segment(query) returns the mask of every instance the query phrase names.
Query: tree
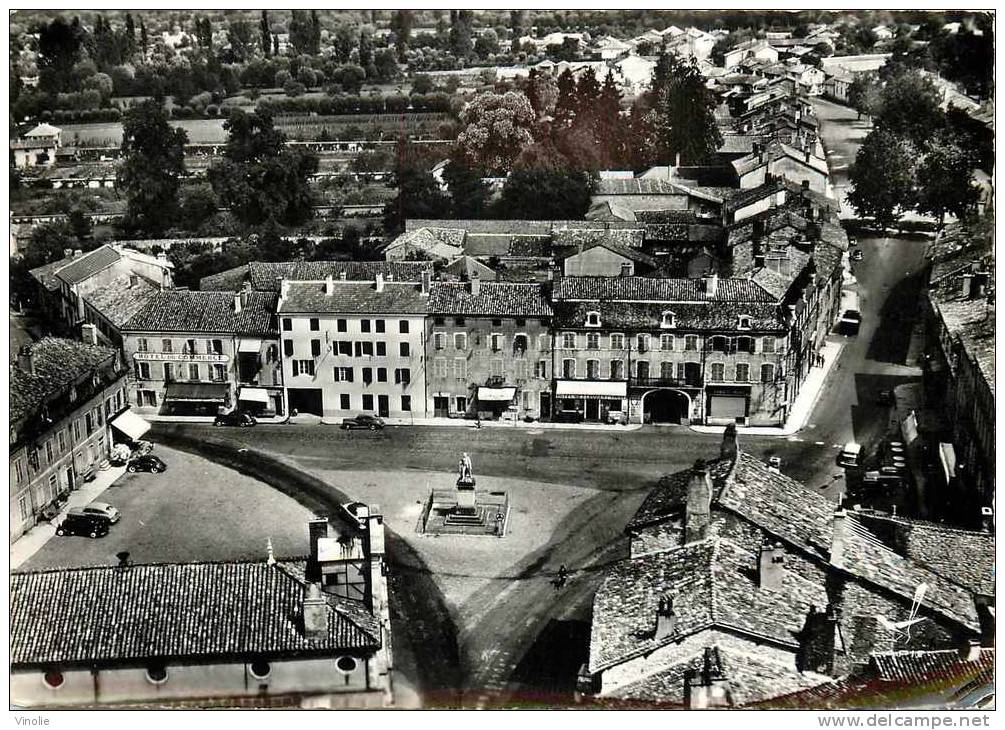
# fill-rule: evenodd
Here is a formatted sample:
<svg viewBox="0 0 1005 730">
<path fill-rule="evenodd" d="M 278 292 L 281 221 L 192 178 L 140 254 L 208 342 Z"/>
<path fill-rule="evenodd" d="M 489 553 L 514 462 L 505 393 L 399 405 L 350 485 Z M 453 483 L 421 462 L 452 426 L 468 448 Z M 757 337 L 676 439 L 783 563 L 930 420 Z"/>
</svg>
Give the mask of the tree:
<svg viewBox="0 0 1005 730">
<path fill-rule="evenodd" d="M 253 43 L 251 25 L 245 21 L 233 21 L 228 26 L 227 36 L 230 47 L 230 54 L 234 61 L 241 62 L 245 61 L 252 53 Z"/>
<path fill-rule="evenodd" d="M 144 22 L 141 16 L 140 21 L 140 45 L 145 58 L 148 45 L 148 37 Z"/>
<path fill-rule="evenodd" d="M 672 161 L 676 164 L 697 164 L 707 160 L 722 143 L 722 138 L 714 118 L 716 100 L 693 58 L 684 60 L 670 54 L 662 54 L 655 68 L 651 91 L 653 136 L 659 161 L 666 164 Z"/>
<path fill-rule="evenodd" d="M 39 30 L 38 49 L 38 61 L 41 88 L 47 91 L 56 92 L 67 90 L 71 82 L 70 74 L 81 53 L 83 33 L 78 20 L 68 25 L 60 16 L 47 25 L 43 25 Z"/>
<path fill-rule="evenodd" d="M 127 208 L 123 224 L 126 229 L 157 233 L 163 232 L 176 221 L 178 210 L 179 177 L 185 173 L 184 146 L 188 139 L 186 131 L 170 126 L 162 98 L 152 98 L 127 110 L 123 124 L 123 137 L 121 147 L 123 160 L 118 170 L 116 186 L 127 195 Z"/>
<path fill-rule="evenodd" d="M 533 143 L 532 127 L 535 121 L 535 114 L 526 96 L 519 92 L 509 92 L 502 94 L 487 92 L 478 95 L 461 110 L 459 117 L 464 126 L 457 139 L 458 148 L 472 166 L 483 169 L 492 174 L 507 172 L 522 148 Z"/>
<path fill-rule="evenodd" d="M 126 30 L 125 33 L 125 38 L 127 46 L 127 52 L 130 56 L 134 53 L 137 45 L 136 30 L 134 20 L 132 14 L 127 11 L 125 21 Z"/>
<path fill-rule="evenodd" d="M 260 25 L 259 23 L 260 31 L 263 56 L 268 57 L 272 48 L 272 40 L 270 27 L 267 10 L 262 10 L 261 14 Z"/>
<path fill-rule="evenodd" d="M 488 59 L 489 56 L 499 52 L 499 46 L 498 35 L 493 29 L 489 28 L 479 35 L 474 44 L 474 52 L 483 60 Z"/>
<path fill-rule="evenodd" d="M 553 77 L 549 74 L 540 74 L 537 69 L 531 68 L 524 91 L 536 114 L 540 118 L 552 115 L 555 110 L 556 104 L 559 94 L 558 87 Z"/>
<path fill-rule="evenodd" d="M 392 12 L 390 28 L 395 38 L 395 49 L 397 56 L 397 61 L 402 64 L 406 63 L 406 57 L 411 31 L 414 23 L 413 18 L 413 14 L 411 10 L 396 10 Z"/>
<path fill-rule="evenodd" d="M 91 219 L 88 215 L 78 208 L 74 208 L 68 215 L 68 221 L 71 231 L 78 241 L 84 241 L 91 238 L 93 230 L 93 223 Z"/>
<path fill-rule="evenodd" d="M 882 103 L 882 85 L 877 74 L 873 71 L 856 75 L 849 87 L 848 94 L 849 103 L 856 111 L 860 118 L 863 114 L 869 117 L 875 116 L 881 109 Z"/>
<path fill-rule="evenodd" d="M 945 116 L 940 109 L 941 95 L 932 81 L 917 71 L 907 71 L 889 79 L 883 90 L 881 109 L 875 118 L 875 126 L 906 138 L 919 148 L 936 133 L 945 127 Z"/>
<path fill-rule="evenodd" d="M 332 50 L 337 61 L 344 64 L 349 61 L 352 50 L 356 47 L 358 38 L 353 27 L 346 23 L 343 23 L 336 27 L 331 43 Z"/>
<path fill-rule="evenodd" d="M 502 189 L 497 208 L 498 217 L 534 220 L 582 220 L 589 208 L 593 186 L 592 178 L 586 172 L 538 167 L 515 169 L 508 178 Z"/>
<path fill-rule="evenodd" d="M 874 129 L 864 140 L 849 171 L 849 178 L 852 188 L 846 197 L 859 216 L 871 217 L 885 230 L 898 221 L 905 211 L 913 207 L 915 200 L 914 180 L 918 154 L 917 148 L 908 140 L 882 129 Z"/>
<path fill-rule="evenodd" d="M 979 197 L 979 191 L 973 182 L 974 159 L 972 155 L 959 139 L 947 133 L 934 136 L 925 145 L 923 159 L 917 170 L 918 195 L 917 208 L 919 212 L 930 214 L 938 218 L 940 227 L 944 224 L 946 214 L 949 213 L 960 219 L 974 210 Z"/>
<path fill-rule="evenodd" d="M 388 48 L 377 51 L 374 55 L 374 63 L 377 78 L 382 81 L 390 81 L 396 78 L 399 71 L 394 51 Z"/>
<path fill-rule="evenodd" d="M 459 59 L 466 59 L 473 53 L 472 34 L 473 11 L 467 10 L 450 10 L 450 17 L 449 44 L 451 53 Z"/>
<path fill-rule="evenodd" d="M 246 224 L 257 225 L 270 221 L 285 225 L 301 225 L 313 216 L 314 197 L 309 180 L 317 171 L 319 163 L 317 155 L 306 150 L 285 148 L 285 135 L 274 128 L 271 113 L 264 109 L 251 114 L 235 108 L 224 124 L 228 137 L 223 159 L 209 167 L 209 179 L 213 190 L 222 204 L 229 207 L 236 218 Z"/>
<path fill-rule="evenodd" d="M 578 102 L 576 96 L 576 85 L 575 78 L 567 67 L 557 78 L 557 97 L 554 109 L 554 126 L 558 128 L 566 128 L 572 126 L 578 107 Z"/>
<path fill-rule="evenodd" d="M 111 76 L 105 73 L 98 73 L 91 76 L 84 81 L 83 86 L 86 89 L 92 89 L 98 91 L 105 100 L 112 95 L 114 87 L 113 81 Z"/>
<path fill-rule="evenodd" d="M 352 64 L 347 64 L 338 68 L 335 73 L 333 78 L 348 94 L 359 94 L 366 77 L 365 70 L 358 65 Z"/>
<path fill-rule="evenodd" d="M 310 15 L 305 11 L 293 10 L 291 19 L 288 27 L 290 44 L 298 54 L 314 54 L 318 52 L 314 47 L 314 26 Z"/>
<path fill-rule="evenodd" d="M 457 155 L 451 159 L 444 169 L 443 178 L 447 186 L 450 197 L 450 217 L 457 219 L 477 219 L 482 217 L 487 209 L 491 190 L 483 181 L 479 171 L 469 166 L 463 156 Z"/>
<path fill-rule="evenodd" d="M 389 235 L 395 235 L 404 229 L 406 220 L 410 218 L 437 219 L 443 218 L 449 213 L 450 203 L 448 198 L 441 190 L 424 164 L 408 157 L 407 152 L 403 151 L 399 153 L 399 168 L 395 174 L 395 183 L 398 190 L 397 196 L 385 207 L 384 218 L 385 229 Z"/>
<path fill-rule="evenodd" d="M 427 94 L 432 92 L 435 88 L 431 77 L 427 74 L 420 74 L 415 75 L 412 80 L 411 93 L 416 94 Z"/>
</svg>

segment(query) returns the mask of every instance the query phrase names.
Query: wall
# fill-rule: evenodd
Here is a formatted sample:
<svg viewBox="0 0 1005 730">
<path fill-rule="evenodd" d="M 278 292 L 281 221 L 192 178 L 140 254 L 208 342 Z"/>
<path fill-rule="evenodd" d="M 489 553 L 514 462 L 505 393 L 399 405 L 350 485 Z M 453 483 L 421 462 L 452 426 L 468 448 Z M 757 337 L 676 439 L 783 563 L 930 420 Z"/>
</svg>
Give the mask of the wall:
<svg viewBox="0 0 1005 730">
<path fill-rule="evenodd" d="M 770 170 L 773 175 L 784 178 L 800 185 L 804 180 L 808 180 L 810 189 L 821 194 L 827 194 L 827 175 L 803 164 L 787 156 L 782 156 L 770 162 Z"/>
<path fill-rule="evenodd" d="M 424 317 L 420 315 L 393 315 L 319 314 L 314 317 L 318 322 L 318 330 L 310 330 L 310 315 L 281 315 L 281 332 L 280 353 L 284 383 L 287 389 L 320 389 L 322 393 L 323 416 L 328 417 L 345 417 L 363 413 L 378 414 L 379 396 L 387 396 L 389 416 L 395 418 L 426 417 L 424 338 Z M 293 375 L 293 360 L 314 360 L 314 375 Z M 347 367 L 353 370 L 353 381 L 335 380 L 335 367 Z M 352 342 L 352 355 L 333 353 L 330 348 L 340 342 Z M 375 355 L 355 355 L 355 343 L 371 343 Z M 408 384 L 395 382 L 395 370 L 409 370 Z M 312 340 L 320 341 L 321 355 L 315 358 L 312 354 Z M 372 378 L 370 383 L 363 382 L 363 368 L 370 368 Z M 372 396 L 372 408 L 364 409 L 364 395 Z M 377 343 L 384 343 L 386 355 L 377 356 Z M 402 396 L 410 397 L 410 410 L 404 410 Z M 342 395 L 349 396 L 349 408 L 342 408 Z M 402 343 L 408 346 L 408 355 L 400 355 Z M 370 323 L 370 332 L 363 332 L 363 320 Z M 380 382 L 380 368 L 385 370 L 386 381 Z M 345 322 L 346 332 L 339 331 L 339 320 Z M 401 322 L 407 322 L 408 332 L 401 332 Z M 384 332 L 379 332 L 378 322 L 383 322 Z M 291 329 L 285 328 L 287 319 Z M 293 354 L 287 355 L 290 346 Z"/>
<path fill-rule="evenodd" d="M 148 681 L 144 667 L 103 669 L 93 674 L 89 669 L 64 670 L 64 685 L 55 690 L 45 686 L 40 670 L 12 671 L 10 692 L 13 701 L 29 705 L 74 705 L 101 702 L 155 702 L 186 698 L 276 695 L 287 693 L 347 693 L 350 706 L 381 706 L 384 696 L 381 687 L 367 687 L 369 660 L 358 659 L 355 670 L 347 674 L 337 669 L 334 658 L 325 658 L 276 661 L 271 663 L 271 674 L 264 680 L 257 680 L 250 674 L 250 665 L 240 662 L 193 665 L 168 665 L 168 680 L 157 686 Z"/>
<path fill-rule="evenodd" d="M 569 276 L 619 276 L 622 272 L 622 265 L 627 264 L 630 268 L 628 274 L 635 275 L 635 265 L 633 261 L 606 248 L 600 246 L 596 246 L 588 250 L 570 256 L 564 260 L 564 275 Z"/>
</svg>

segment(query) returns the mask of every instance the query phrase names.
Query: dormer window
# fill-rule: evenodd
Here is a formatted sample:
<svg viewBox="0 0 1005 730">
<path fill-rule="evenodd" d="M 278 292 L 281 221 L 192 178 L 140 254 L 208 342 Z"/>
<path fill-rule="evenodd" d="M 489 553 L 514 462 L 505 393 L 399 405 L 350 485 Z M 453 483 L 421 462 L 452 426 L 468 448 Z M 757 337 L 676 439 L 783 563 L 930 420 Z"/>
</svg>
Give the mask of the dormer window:
<svg viewBox="0 0 1005 730">
<path fill-rule="evenodd" d="M 598 327 L 601 325 L 600 318 L 600 313 L 595 311 L 587 312 L 586 319 L 586 326 L 591 327 Z"/>
<path fill-rule="evenodd" d="M 751 318 L 747 315 L 741 315 L 738 320 L 738 330 L 751 330 Z"/>
<path fill-rule="evenodd" d="M 670 311 L 663 311 L 661 319 L 661 328 L 671 328 L 675 327 L 675 314 Z"/>
</svg>

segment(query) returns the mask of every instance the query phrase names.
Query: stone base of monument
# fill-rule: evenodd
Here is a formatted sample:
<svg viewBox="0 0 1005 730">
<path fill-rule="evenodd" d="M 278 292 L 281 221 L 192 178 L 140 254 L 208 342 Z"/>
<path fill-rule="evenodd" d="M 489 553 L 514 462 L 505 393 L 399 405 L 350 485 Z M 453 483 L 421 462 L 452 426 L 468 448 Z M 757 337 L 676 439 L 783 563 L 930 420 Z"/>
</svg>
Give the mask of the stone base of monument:
<svg viewBox="0 0 1005 730">
<path fill-rule="evenodd" d="M 433 489 L 430 495 L 417 528 L 419 533 L 435 534 L 474 535 L 503 537 L 506 532 L 509 511 L 508 498 L 505 492 L 482 491 L 474 489 L 473 480 L 471 486 L 458 484 L 456 489 Z"/>
</svg>

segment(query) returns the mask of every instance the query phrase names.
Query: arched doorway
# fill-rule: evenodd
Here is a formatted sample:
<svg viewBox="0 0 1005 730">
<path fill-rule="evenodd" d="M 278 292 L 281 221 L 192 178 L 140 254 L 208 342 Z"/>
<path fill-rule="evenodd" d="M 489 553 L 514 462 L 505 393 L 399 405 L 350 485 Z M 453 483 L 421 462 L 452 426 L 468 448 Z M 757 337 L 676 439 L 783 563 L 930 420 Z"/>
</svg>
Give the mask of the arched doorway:
<svg viewBox="0 0 1005 730">
<path fill-rule="evenodd" d="M 691 410 L 691 399 L 685 392 L 671 389 L 659 389 L 647 393 L 642 397 L 643 422 L 648 423 L 680 424 L 687 423 Z"/>
</svg>

